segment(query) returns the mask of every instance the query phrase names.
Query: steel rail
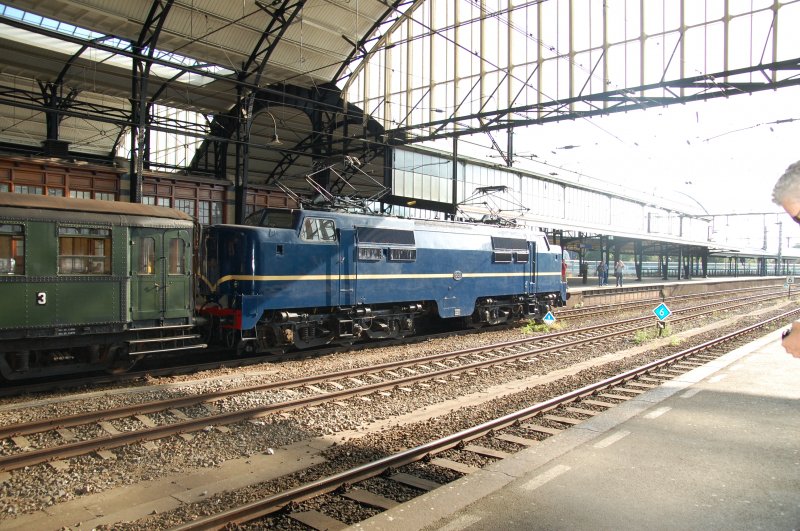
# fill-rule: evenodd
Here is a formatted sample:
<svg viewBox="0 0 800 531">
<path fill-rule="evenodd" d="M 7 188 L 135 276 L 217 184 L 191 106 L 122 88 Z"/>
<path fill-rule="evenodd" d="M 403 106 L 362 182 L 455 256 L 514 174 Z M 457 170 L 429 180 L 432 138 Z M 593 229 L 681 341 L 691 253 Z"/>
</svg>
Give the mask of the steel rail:
<svg viewBox="0 0 800 531">
<path fill-rule="evenodd" d="M 0 397 L 7 397 L 25 393 L 50 392 L 57 388 L 61 389 L 72 387 L 118 383 L 124 381 L 134 381 L 142 378 L 160 376 L 172 376 L 222 368 L 231 368 L 248 366 L 266 362 L 290 360 L 313 355 L 324 355 L 325 351 L 337 352 L 342 349 L 326 348 L 242 358 L 232 358 L 191 365 L 148 369 L 120 374 L 83 377 L 66 380 L 61 379 L 55 382 L 16 384 L 17 380 L 2 382 L 9 385 L 0 385 Z M 699 295 L 684 295 L 662 299 L 651 299 L 602 305 L 595 305 L 577 309 L 562 309 L 554 312 L 557 317 L 565 320 L 581 317 L 588 317 L 605 313 L 618 308 L 636 308 L 646 305 L 646 301 L 659 302 L 674 301 L 678 299 L 716 296 L 740 292 L 768 289 L 774 286 L 757 288 L 743 288 L 711 292 Z M 427 336 L 413 336 L 398 340 L 385 341 L 385 343 L 394 345 L 417 341 L 428 338 L 436 338 L 445 334 L 435 334 Z M 349 350 L 354 351 L 381 346 L 380 341 L 350 345 Z M 479 333 L 482 329 L 462 330 L 460 333 Z M 502 329 L 500 325 L 494 329 Z"/>
<path fill-rule="evenodd" d="M 628 310 L 662 302 L 670 304 L 688 299 L 693 299 L 735 294 L 741 294 L 746 292 L 763 291 L 770 290 L 771 293 L 778 294 L 786 293 L 785 290 L 778 289 L 778 286 L 763 286 L 765 287 L 745 288 L 698 294 L 682 295 L 671 297 L 657 297 L 610 304 L 586 306 L 581 308 L 576 308 L 560 310 L 556 310 L 554 313 L 557 318 L 564 319 L 569 319 L 590 316 L 605 313 L 610 310 L 617 309 L 623 309 Z"/>
<path fill-rule="evenodd" d="M 568 348 L 625 334 L 642 327 L 634 326 L 599 335 L 510 354 L 426 373 L 366 385 L 353 389 L 348 389 L 236 411 L 229 412 L 152 427 L 138 431 L 104 436 L 83 441 L 78 441 L 48 448 L 36 449 L 0 457 L 0 471 L 8 471 L 55 460 L 69 458 L 140 442 L 156 440 L 169 436 L 202 430 L 210 425 L 224 425 L 260 417 L 270 414 L 368 394 L 375 392 L 496 365 L 561 349 Z M 469 354 L 497 349 L 496 345 L 467 349 L 433 356 L 462 357 Z M 500 344 L 503 349 L 509 344 L 520 344 L 531 340 L 518 340 Z M 699 315 L 685 316 L 679 320 L 695 318 Z M 742 302 L 732 307 L 742 306 L 750 302 Z M 717 310 L 710 310 L 705 313 L 712 313 Z M 268 385 L 281 385 L 277 382 Z M 642 321 L 638 318 L 632 321 Z"/>
<path fill-rule="evenodd" d="M 180 407 L 187 407 L 218 400 L 231 396 L 254 392 L 296 387 L 353 377 L 427 363 L 505 348 L 522 346 L 536 342 L 547 341 L 569 335 L 576 335 L 614 326 L 623 326 L 644 320 L 652 319 L 652 316 L 632 318 L 615 323 L 607 323 L 490 345 L 425 356 L 411 360 L 402 360 L 318 375 L 313 375 L 292 380 L 285 380 L 243 387 L 222 390 L 189 396 L 129 405 L 107 410 L 85 412 L 63 417 L 33 421 L 0 427 L 0 439 L 16 436 L 27 435 L 47 430 L 68 428 L 90 423 L 115 419 L 138 414 L 147 414 Z M 703 305 L 685 309 L 675 310 L 675 314 L 702 309 L 719 303 L 708 303 Z M 600 336 L 595 339 L 603 339 L 607 336 Z M 763 296 L 753 296 L 758 299 Z M 744 304 L 740 302 L 737 306 Z"/>
<path fill-rule="evenodd" d="M 619 385 L 703 351 L 793 315 L 800 313 L 797 309 L 766 320 L 625 372 L 492 420 L 407 450 L 350 469 L 227 511 L 203 518 L 172 528 L 173 531 L 187 531 L 220 529 L 230 524 L 242 524 L 275 512 L 292 503 L 302 501 L 381 474 L 388 470 L 420 460 L 432 454 L 439 453 L 457 446 L 463 442 L 475 439 L 494 431 L 506 428 L 518 422 L 614 386 Z"/>
</svg>

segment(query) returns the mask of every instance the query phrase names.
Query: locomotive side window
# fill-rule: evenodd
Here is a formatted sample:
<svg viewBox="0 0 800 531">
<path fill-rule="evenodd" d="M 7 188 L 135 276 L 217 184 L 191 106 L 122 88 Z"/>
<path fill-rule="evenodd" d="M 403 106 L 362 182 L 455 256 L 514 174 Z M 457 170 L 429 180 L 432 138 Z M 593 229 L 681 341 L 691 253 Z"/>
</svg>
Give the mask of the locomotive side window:
<svg viewBox="0 0 800 531">
<path fill-rule="evenodd" d="M 369 247 L 364 247 L 358 246 L 358 259 L 364 261 L 380 261 L 383 256 L 383 251 L 381 248 Z"/>
<path fill-rule="evenodd" d="M 389 252 L 390 254 L 390 260 L 395 261 L 415 261 L 417 253 L 416 249 L 412 248 L 390 248 Z"/>
<path fill-rule="evenodd" d="M 22 225 L 10 224 L 2 224 L 0 227 L 0 274 L 5 275 L 24 275 L 24 230 Z"/>
<path fill-rule="evenodd" d="M 527 263 L 529 260 L 529 252 L 525 251 L 517 251 L 515 254 L 516 262 L 521 263 Z"/>
<path fill-rule="evenodd" d="M 172 238 L 169 242 L 169 274 L 177 275 L 184 274 L 185 250 L 185 245 L 183 240 L 179 238 Z"/>
<path fill-rule="evenodd" d="M 141 239 L 140 252 L 139 275 L 150 275 L 155 273 L 155 238 L 147 237 Z"/>
<path fill-rule="evenodd" d="M 301 239 L 310 241 L 335 242 L 336 238 L 335 225 L 334 220 L 322 218 L 308 217 L 304 221 L 301 233 Z"/>
<path fill-rule="evenodd" d="M 512 263 L 512 251 L 494 251 L 493 256 L 493 263 Z"/>
<path fill-rule="evenodd" d="M 111 229 L 105 229 L 78 227 L 63 227 L 59 228 L 59 251 L 58 274 L 111 274 Z"/>
</svg>

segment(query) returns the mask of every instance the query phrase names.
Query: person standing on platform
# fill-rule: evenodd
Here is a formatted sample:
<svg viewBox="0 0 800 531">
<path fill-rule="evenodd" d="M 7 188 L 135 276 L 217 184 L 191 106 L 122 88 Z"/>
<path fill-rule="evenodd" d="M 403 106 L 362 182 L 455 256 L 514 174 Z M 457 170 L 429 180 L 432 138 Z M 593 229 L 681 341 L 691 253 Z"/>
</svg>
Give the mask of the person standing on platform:
<svg viewBox="0 0 800 531">
<path fill-rule="evenodd" d="M 596 267 L 596 273 L 598 277 L 598 285 L 603 287 L 607 272 L 605 261 L 604 263 L 601 259 L 598 263 Z"/>
<path fill-rule="evenodd" d="M 567 272 L 568 266 L 566 260 L 562 258 L 561 271 L 562 282 L 566 283 L 567 281 Z"/>
<path fill-rule="evenodd" d="M 616 287 L 622 287 L 623 283 L 623 276 L 625 268 L 625 264 L 621 260 L 617 260 L 614 267 L 614 272 L 616 280 Z"/>
<path fill-rule="evenodd" d="M 779 178 L 774 187 L 773 192 L 773 201 L 784 208 L 794 221 L 800 224 L 800 161 L 798 161 L 788 167 L 784 174 Z M 800 358 L 800 321 L 795 321 L 792 325 L 790 329 L 784 332 L 782 343 L 787 352 L 797 358 Z"/>
</svg>

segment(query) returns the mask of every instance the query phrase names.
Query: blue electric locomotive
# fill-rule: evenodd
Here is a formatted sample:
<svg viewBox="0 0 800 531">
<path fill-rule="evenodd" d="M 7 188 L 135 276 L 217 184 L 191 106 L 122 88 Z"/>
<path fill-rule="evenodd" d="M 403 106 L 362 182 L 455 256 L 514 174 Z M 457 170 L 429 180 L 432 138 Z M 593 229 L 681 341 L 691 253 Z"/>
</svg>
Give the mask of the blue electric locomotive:
<svg viewBox="0 0 800 531">
<path fill-rule="evenodd" d="M 247 352 L 279 350 L 289 347 L 306 348 L 329 343 L 346 343 L 362 338 L 400 337 L 414 333 L 416 328 L 429 319 L 459 319 L 471 326 L 492 325 L 523 318 L 540 319 L 551 306 L 562 306 L 567 298 L 566 285 L 561 276 L 561 248 L 549 244 L 543 233 L 526 229 L 459 223 L 415 220 L 326 211 L 265 209 L 250 216 L 244 225 L 219 225 L 206 228 L 201 245 L 199 281 L 201 298 L 205 300 L 201 312 L 208 317 L 217 340 Z"/>
</svg>

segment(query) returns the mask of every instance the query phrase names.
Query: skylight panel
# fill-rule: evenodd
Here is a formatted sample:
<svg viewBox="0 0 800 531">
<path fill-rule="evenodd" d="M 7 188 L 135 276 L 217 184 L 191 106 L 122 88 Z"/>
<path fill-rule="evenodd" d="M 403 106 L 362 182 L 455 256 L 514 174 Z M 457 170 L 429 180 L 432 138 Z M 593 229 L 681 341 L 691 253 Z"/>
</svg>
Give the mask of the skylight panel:
<svg viewBox="0 0 800 531">
<path fill-rule="evenodd" d="M 88 41 L 100 41 L 107 46 L 121 50 L 130 50 L 131 43 L 116 37 L 106 35 L 60 21 L 41 16 L 2 4 L 0 4 L 0 16 Z M 175 64 L 175 68 L 165 65 L 152 65 L 151 72 L 162 78 L 171 78 L 178 73 L 180 66 L 187 66 L 203 70 L 218 75 L 229 75 L 235 73 L 231 70 L 217 65 L 210 65 L 182 55 L 156 49 L 153 55 L 161 60 Z M 109 53 L 101 50 L 96 50 L 83 55 L 87 59 L 108 64 L 114 64 L 123 68 L 131 68 L 131 60 L 126 57 L 110 57 Z M 66 52 L 70 47 L 65 48 L 64 43 L 44 38 L 31 36 L 23 41 L 35 46 L 57 52 Z M 176 80 L 189 85 L 202 86 L 211 82 L 213 78 L 188 72 Z M 0 36 L 17 38 L 16 32 L 11 28 L 0 26 Z"/>
</svg>

